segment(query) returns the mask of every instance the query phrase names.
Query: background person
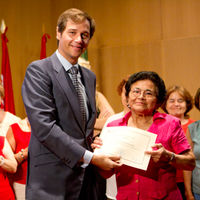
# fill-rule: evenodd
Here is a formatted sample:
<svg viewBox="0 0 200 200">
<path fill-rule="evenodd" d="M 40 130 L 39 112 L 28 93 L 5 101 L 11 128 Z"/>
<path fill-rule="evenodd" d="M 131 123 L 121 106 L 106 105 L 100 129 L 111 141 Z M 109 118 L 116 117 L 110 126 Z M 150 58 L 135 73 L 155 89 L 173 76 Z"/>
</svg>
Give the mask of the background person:
<svg viewBox="0 0 200 200">
<path fill-rule="evenodd" d="M 186 193 L 186 196 L 187 200 L 199 200 L 200 198 L 200 120 L 197 121 L 193 123 L 188 126 L 188 130 L 186 134 L 187 138 L 193 149 L 194 154 L 196 158 L 196 165 L 193 171 L 192 172 L 188 171 L 184 171 L 184 181 Z M 200 88 L 198 88 L 198 89 L 195 96 L 195 106 L 200 112 Z"/>
<path fill-rule="evenodd" d="M 93 137 L 99 135 L 105 124 L 108 118 L 114 114 L 114 111 L 112 107 L 106 98 L 101 92 L 97 91 L 96 92 L 95 98 L 96 100 L 96 104 L 97 116 L 94 127 L 94 133 Z M 86 67 L 86 68 L 91 70 L 91 67 L 90 62 L 81 57 L 79 57 L 78 62 L 81 66 Z"/>
<path fill-rule="evenodd" d="M 13 187 L 15 194 L 16 200 L 25 200 L 25 190 L 27 173 L 27 169 L 28 147 L 30 139 L 31 134 L 31 130 L 30 125 L 27 118 L 26 118 L 17 123 L 13 124 L 9 127 L 7 135 L 7 139 L 10 145 L 16 159 L 18 163 L 17 171 L 12 177 L 12 181 Z"/>
<path fill-rule="evenodd" d="M 180 119 L 182 127 L 185 133 L 186 133 L 188 125 L 194 122 L 194 120 L 190 119 L 188 114 L 189 112 L 193 107 L 193 99 L 190 93 L 184 87 L 174 85 L 176 86 L 172 86 L 167 89 L 166 99 L 162 106 L 162 109 L 167 113 L 176 117 Z"/>
<path fill-rule="evenodd" d="M 103 128 L 107 120 L 110 116 L 114 115 L 114 111 L 110 104 L 106 98 L 101 92 L 97 91 L 96 92 L 96 104 L 97 114 L 97 118 L 94 127 L 94 137 L 98 135 L 99 135 Z"/>
<path fill-rule="evenodd" d="M 5 137 L 1 136 L 0 137 L 0 199 L 3 200 L 14 200 L 15 198 L 14 194 L 9 182 L 7 175 L 8 171 L 10 173 L 15 173 L 17 168 L 17 163 L 14 157 L 14 155 Z"/>
<path fill-rule="evenodd" d="M 189 92 L 184 88 L 184 87 L 175 85 L 168 88 L 167 91 L 166 99 L 162 107 L 165 112 L 176 117 L 180 119 L 182 128 L 183 128 L 185 135 L 189 124 L 193 123 L 195 120 L 190 119 L 188 114 L 189 112 L 193 107 L 193 99 Z M 178 169 L 177 170 L 176 177 L 176 181 L 179 188 L 181 192 L 183 200 L 185 200 L 186 199 L 185 195 L 185 191 L 183 175 L 183 171 Z"/>
<path fill-rule="evenodd" d="M 90 40 L 94 33 L 95 27 L 94 20 L 86 13 L 78 9 L 72 8 L 62 13 L 59 18 L 57 24 L 56 35 L 58 42 L 58 49 L 53 55 L 45 59 L 36 61 L 32 63 L 28 66 L 22 88 L 22 95 L 28 118 L 31 125 L 31 137 L 29 145 L 27 185 L 26 190 L 26 198 L 30 200 L 33 199 L 41 200 L 48 199 L 65 200 L 63 199 L 72 200 L 79 199 L 83 200 L 98 199 L 98 184 L 96 181 L 96 166 L 105 170 L 110 170 L 121 165 L 117 163 L 119 156 L 93 155 L 91 147 L 94 125 L 96 118 L 95 93 L 96 85 L 96 78 L 93 72 L 85 68 L 78 65 L 78 59 L 88 46 Z"/>
<path fill-rule="evenodd" d="M 182 197 L 176 183 L 176 168 L 191 170 L 195 167 L 195 158 L 181 127 L 179 119 L 167 114 L 158 112 L 157 110 L 164 101 L 166 92 L 164 83 L 157 73 L 149 71 L 142 71 L 131 75 L 125 86 L 126 90 L 126 95 L 128 107 L 130 108 L 130 112 L 128 113 L 122 118 L 109 123 L 107 127 L 118 126 L 126 126 L 138 128 L 157 134 L 156 144 L 152 147 L 153 151 L 146 151 L 146 153 L 151 155 L 151 159 L 148 167 L 146 171 L 137 169 L 124 165 L 115 170 L 117 181 L 118 192 L 117 195 L 117 200 L 131 199 L 132 200 L 139 199 L 143 200 L 150 199 L 181 200 Z M 101 144 L 97 138 L 91 146 L 94 148 Z M 112 171 L 103 174 L 108 177 L 113 174 L 113 169 Z"/>
<path fill-rule="evenodd" d="M 9 127 L 11 124 L 19 122 L 21 119 L 18 117 L 7 111 L 4 111 L 1 107 L 0 109 L 0 136 L 4 136 L 5 137 Z M 0 84 L 0 106 L 2 103 L 2 101 L 4 97 L 4 89 L 1 83 Z"/>
</svg>

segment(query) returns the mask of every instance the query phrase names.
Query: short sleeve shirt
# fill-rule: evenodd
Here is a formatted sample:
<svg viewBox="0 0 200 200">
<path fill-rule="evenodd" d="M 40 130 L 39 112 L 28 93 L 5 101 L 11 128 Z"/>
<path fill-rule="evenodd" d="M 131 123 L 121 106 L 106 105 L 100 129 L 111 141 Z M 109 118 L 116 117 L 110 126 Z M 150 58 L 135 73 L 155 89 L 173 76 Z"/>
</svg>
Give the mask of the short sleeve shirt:
<svg viewBox="0 0 200 200">
<path fill-rule="evenodd" d="M 166 166 L 162 167 L 157 166 L 151 159 L 146 171 L 140 170 L 124 165 L 122 166 L 116 174 L 117 184 L 118 190 L 117 199 L 120 200 L 128 199 L 134 200 L 138 199 L 140 200 L 163 199 L 170 200 L 172 199 L 181 200 L 182 198 L 176 184 L 176 169 L 172 166 L 170 164 L 166 164 Z M 156 112 L 153 117 L 153 122 L 147 131 L 157 134 L 156 143 L 160 143 L 168 150 L 179 154 L 187 150 L 191 149 L 189 144 L 181 127 L 180 120 L 172 116 L 162 113 Z M 127 126 L 128 119 L 131 115 L 131 111 L 122 118 L 109 123 L 107 126 L 109 127 L 114 126 Z"/>
</svg>

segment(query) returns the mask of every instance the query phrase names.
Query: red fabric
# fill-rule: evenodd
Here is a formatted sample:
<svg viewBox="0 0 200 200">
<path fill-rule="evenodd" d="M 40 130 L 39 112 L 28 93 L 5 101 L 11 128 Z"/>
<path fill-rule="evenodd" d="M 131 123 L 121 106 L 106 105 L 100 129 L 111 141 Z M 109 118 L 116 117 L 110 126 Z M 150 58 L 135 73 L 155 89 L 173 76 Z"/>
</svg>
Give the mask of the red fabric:
<svg viewBox="0 0 200 200">
<path fill-rule="evenodd" d="M 189 125 L 190 124 L 196 121 L 192 119 L 188 119 L 188 122 L 185 124 L 181 125 L 184 132 L 186 134 L 187 129 Z"/>
<path fill-rule="evenodd" d="M 13 124 L 11 126 L 15 140 L 16 144 L 15 152 L 14 152 L 15 154 L 19 152 L 21 149 L 25 149 L 29 144 L 31 132 L 26 132 L 22 130 L 21 129 L 17 123 Z M 19 166 L 18 164 L 17 172 L 14 174 L 13 181 L 18 183 L 25 184 L 26 184 L 27 168 L 27 160 L 24 160 Z"/>
<path fill-rule="evenodd" d="M 14 194 L 11 188 L 8 180 L 7 174 L 1 167 L 0 169 L 0 199 L 3 200 L 13 200 L 15 199 Z M 2 155 L 2 148 L 3 150 L 5 138 L 1 136 L 0 137 L 0 155 Z"/>
<path fill-rule="evenodd" d="M 2 35 L 1 33 L 2 43 L 2 62 L 1 77 L 3 85 L 5 91 L 4 104 L 4 110 L 7 111 L 11 112 L 11 113 L 15 114 L 14 98 L 13 95 L 12 80 L 10 67 L 9 58 L 8 50 L 7 45 L 8 40 L 6 36 L 6 33 L 8 28 L 6 27 L 5 31 Z"/>
<path fill-rule="evenodd" d="M 3 151 L 2 153 L 4 145 L 4 140 L 5 140 L 3 136 L 0 136 L 0 156 L 3 156 Z"/>
<path fill-rule="evenodd" d="M 43 35 L 41 41 L 41 48 L 40 59 L 42 59 L 46 58 L 46 46 L 47 38 L 50 39 L 50 35 L 46 33 L 44 34 Z"/>
</svg>

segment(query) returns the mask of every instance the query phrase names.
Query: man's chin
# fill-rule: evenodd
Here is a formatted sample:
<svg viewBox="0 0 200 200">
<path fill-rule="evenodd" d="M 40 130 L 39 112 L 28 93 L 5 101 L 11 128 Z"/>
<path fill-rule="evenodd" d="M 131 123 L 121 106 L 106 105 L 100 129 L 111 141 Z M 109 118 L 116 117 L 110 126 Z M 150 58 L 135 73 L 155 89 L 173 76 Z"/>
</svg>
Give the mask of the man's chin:
<svg viewBox="0 0 200 200">
<path fill-rule="evenodd" d="M 84 51 L 82 50 L 74 52 L 73 57 L 76 58 L 80 57 Z"/>
</svg>

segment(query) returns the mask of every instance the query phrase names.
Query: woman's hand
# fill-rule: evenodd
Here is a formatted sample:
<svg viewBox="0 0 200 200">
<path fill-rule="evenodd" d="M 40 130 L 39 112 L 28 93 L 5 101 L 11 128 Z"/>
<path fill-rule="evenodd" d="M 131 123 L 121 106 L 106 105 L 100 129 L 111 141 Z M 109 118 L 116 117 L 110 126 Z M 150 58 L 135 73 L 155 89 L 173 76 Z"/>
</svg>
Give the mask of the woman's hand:
<svg viewBox="0 0 200 200">
<path fill-rule="evenodd" d="M 190 171 L 194 169 L 195 165 L 195 157 L 191 149 L 189 149 L 179 154 L 176 154 L 165 149 L 162 144 L 154 144 L 156 145 L 152 146 L 153 150 L 151 151 L 146 151 L 147 154 L 150 154 L 154 162 L 157 163 L 161 164 L 160 168 L 163 165 L 170 164 L 174 166 L 176 168 L 184 170 L 188 170 Z"/>
<path fill-rule="evenodd" d="M 168 163 L 170 161 L 171 157 L 173 154 L 173 153 L 166 150 L 161 143 L 157 143 L 159 144 L 156 144 L 153 146 L 152 147 L 153 150 L 151 151 L 146 151 L 145 153 L 149 154 L 149 156 L 150 154 L 152 158 L 155 163 L 161 162 Z"/>
<path fill-rule="evenodd" d="M 97 148 L 100 148 L 103 144 L 102 139 L 99 137 L 95 137 L 95 138 L 92 144 L 91 145 L 91 146 L 93 150 Z"/>
</svg>

